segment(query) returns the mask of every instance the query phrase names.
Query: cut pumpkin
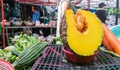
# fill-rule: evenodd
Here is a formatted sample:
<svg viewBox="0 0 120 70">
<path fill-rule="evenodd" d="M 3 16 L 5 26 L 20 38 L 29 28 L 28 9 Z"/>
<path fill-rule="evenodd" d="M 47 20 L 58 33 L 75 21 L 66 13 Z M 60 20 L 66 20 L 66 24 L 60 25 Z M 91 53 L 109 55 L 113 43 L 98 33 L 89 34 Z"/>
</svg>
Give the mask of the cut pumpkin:
<svg viewBox="0 0 120 70">
<path fill-rule="evenodd" d="M 94 54 L 95 52 L 96 51 L 97 51 L 102 42 L 102 38 L 103 34 L 102 28 L 100 20 L 96 17 L 96 15 L 88 11 L 82 10 L 79 9 L 76 13 L 76 14 L 75 16 L 72 10 L 68 10 L 66 11 L 66 15 L 67 31 L 67 41 L 69 46 L 72 51 L 79 55 L 84 56 L 89 56 Z"/>
</svg>

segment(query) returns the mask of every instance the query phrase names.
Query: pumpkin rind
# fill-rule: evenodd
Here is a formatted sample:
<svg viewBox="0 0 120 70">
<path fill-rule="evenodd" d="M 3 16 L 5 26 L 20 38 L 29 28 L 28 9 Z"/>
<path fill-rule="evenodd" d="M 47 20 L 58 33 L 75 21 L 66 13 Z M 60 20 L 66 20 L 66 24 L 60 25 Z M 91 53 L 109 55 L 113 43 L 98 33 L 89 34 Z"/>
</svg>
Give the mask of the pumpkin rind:
<svg viewBox="0 0 120 70">
<path fill-rule="evenodd" d="M 75 26 L 76 22 L 75 21 L 74 15 L 75 16 L 72 10 L 67 10 L 66 13 L 67 30 L 67 41 L 69 46 L 71 50 L 75 52 L 77 54 L 83 56 L 89 56 L 94 54 L 95 52 L 96 51 L 97 51 L 100 44 L 101 44 L 102 40 L 103 33 L 100 20 L 96 17 L 96 15 L 88 11 L 83 10 L 79 10 L 75 13 L 77 14 L 79 11 L 84 18 L 85 18 L 85 22 L 87 23 L 87 30 L 84 32 L 83 33 L 77 30 L 77 28 Z"/>
</svg>

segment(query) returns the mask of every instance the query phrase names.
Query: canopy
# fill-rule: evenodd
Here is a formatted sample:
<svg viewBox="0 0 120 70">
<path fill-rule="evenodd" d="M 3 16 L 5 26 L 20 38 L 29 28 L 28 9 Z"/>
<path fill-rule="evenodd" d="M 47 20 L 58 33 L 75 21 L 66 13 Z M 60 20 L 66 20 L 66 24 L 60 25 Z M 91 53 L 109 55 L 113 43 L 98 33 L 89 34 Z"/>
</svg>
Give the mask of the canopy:
<svg viewBox="0 0 120 70">
<path fill-rule="evenodd" d="M 28 4 L 37 5 L 56 5 L 61 1 L 59 0 L 14 0 L 20 3 Z"/>
</svg>

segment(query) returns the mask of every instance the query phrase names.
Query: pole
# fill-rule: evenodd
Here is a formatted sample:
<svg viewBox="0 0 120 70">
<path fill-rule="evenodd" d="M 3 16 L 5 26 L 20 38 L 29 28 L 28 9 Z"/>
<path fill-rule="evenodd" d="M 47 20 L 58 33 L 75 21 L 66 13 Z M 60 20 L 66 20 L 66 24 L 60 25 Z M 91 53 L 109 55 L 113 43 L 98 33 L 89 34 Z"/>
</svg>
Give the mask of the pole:
<svg viewBox="0 0 120 70">
<path fill-rule="evenodd" d="M 115 25 L 119 24 L 118 23 L 118 19 L 119 15 L 118 16 L 119 12 L 119 0 L 117 0 L 116 3 L 116 16 Z"/>
<path fill-rule="evenodd" d="M 1 0 L 1 4 L 2 14 L 2 37 L 3 41 L 2 39 L 3 43 L 3 48 L 5 48 L 5 44 L 6 46 L 5 41 L 5 37 L 4 24 L 4 9 L 3 0 Z"/>
<path fill-rule="evenodd" d="M 26 4 L 24 3 L 23 2 L 24 6 L 24 19 L 26 19 Z"/>
<path fill-rule="evenodd" d="M 88 0 L 88 5 L 87 3 L 88 9 L 87 9 L 89 12 L 90 8 L 90 0 Z"/>
</svg>

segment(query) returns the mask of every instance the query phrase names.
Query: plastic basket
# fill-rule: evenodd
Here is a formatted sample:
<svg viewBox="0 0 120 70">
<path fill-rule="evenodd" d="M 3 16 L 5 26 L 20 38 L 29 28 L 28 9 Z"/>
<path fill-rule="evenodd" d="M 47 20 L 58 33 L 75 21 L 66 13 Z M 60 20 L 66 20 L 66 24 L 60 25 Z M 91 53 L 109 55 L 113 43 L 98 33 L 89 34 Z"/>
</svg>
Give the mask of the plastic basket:
<svg viewBox="0 0 120 70">
<path fill-rule="evenodd" d="M 120 39 L 120 25 L 115 25 L 117 26 L 113 26 L 111 29 L 112 33 L 119 39 Z"/>
<path fill-rule="evenodd" d="M 96 54 L 89 56 L 81 56 L 67 50 L 66 47 L 62 47 L 63 52 L 66 54 L 66 58 L 71 61 L 77 63 L 87 63 L 93 60 L 96 55 L 97 55 L 98 51 L 94 53 Z M 73 57 L 74 57 L 74 58 L 73 59 Z"/>
<path fill-rule="evenodd" d="M 12 64 L 4 60 L 0 60 L 0 70 L 14 70 L 13 66 L 12 65 Z"/>
</svg>

